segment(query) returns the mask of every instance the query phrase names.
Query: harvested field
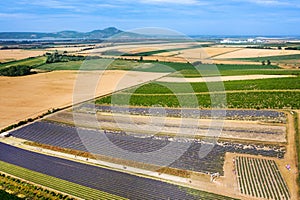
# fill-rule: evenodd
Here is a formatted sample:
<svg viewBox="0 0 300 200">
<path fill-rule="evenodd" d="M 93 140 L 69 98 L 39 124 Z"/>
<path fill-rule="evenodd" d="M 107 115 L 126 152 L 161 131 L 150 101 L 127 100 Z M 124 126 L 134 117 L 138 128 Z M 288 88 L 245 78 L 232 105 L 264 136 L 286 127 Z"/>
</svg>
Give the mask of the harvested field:
<svg viewBox="0 0 300 200">
<path fill-rule="evenodd" d="M 198 44 L 195 42 L 189 42 L 187 43 L 172 43 L 152 44 L 146 44 L 148 43 L 142 44 L 134 44 L 120 45 L 112 46 L 110 45 L 106 47 L 102 47 L 91 50 L 89 50 L 81 52 L 81 53 L 88 54 L 100 54 L 107 51 L 112 51 L 112 50 L 121 52 L 126 53 L 139 53 L 157 50 L 167 49 L 180 48 L 187 48 L 189 47 Z"/>
<path fill-rule="evenodd" d="M 108 94 L 114 91 L 118 86 L 118 89 L 123 89 L 132 86 L 161 77 L 166 74 L 158 73 L 134 72 L 119 71 L 115 70 L 116 71 L 107 71 L 81 72 L 79 73 L 75 71 L 56 71 L 47 73 L 43 73 L 21 77 L 0 77 L 0 96 L 1 100 L 0 111 L 0 129 L 28 118 L 33 118 L 54 108 L 61 108 L 72 104 L 74 88 L 76 82 L 76 78 L 80 75 L 84 77 L 86 82 L 93 79 L 97 80 L 102 75 L 101 79 L 95 92 L 88 97 Z M 83 97 L 77 100 L 88 100 Z M 97 87 L 94 84 L 93 87 Z"/>
<path fill-rule="evenodd" d="M 259 57 L 274 56 L 291 55 L 300 53 L 300 51 L 296 50 L 282 50 L 264 49 L 241 49 L 241 50 L 229 53 L 228 53 L 214 57 L 214 59 L 226 59 L 245 58 L 250 58 Z"/>
<path fill-rule="evenodd" d="M 155 54 L 158 56 L 170 56 L 174 55 L 176 57 L 180 57 L 190 59 L 207 59 L 218 55 L 236 51 L 242 49 L 240 48 L 224 48 L 206 47 L 201 48 L 185 49 L 187 50 L 171 51 L 170 52 Z"/>
<path fill-rule="evenodd" d="M 11 50 L 0 50 L 0 62 L 5 62 L 17 60 L 23 59 L 31 57 L 35 57 L 43 55 L 47 51 L 30 50 L 13 49 Z"/>
</svg>

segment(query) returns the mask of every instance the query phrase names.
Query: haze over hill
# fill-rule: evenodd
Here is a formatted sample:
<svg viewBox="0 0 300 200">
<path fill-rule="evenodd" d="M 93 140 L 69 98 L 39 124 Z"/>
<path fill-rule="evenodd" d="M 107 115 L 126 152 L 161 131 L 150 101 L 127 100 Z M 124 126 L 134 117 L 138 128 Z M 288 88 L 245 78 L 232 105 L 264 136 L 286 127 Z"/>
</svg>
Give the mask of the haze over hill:
<svg viewBox="0 0 300 200">
<path fill-rule="evenodd" d="M 126 34 L 126 32 L 120 30 L 114 27 L 110 27 L 102 30 L 94 30 L 90 32 L 86 32 L 68 31 L 63 31 L 51 33 L 33 32 L 1 32 L 0 35 L 0 39 L 33 39 L 54 38 L 76 38 L 95 39 L 108 38 L 114 35 L 123 33 Z"/>
</svg>

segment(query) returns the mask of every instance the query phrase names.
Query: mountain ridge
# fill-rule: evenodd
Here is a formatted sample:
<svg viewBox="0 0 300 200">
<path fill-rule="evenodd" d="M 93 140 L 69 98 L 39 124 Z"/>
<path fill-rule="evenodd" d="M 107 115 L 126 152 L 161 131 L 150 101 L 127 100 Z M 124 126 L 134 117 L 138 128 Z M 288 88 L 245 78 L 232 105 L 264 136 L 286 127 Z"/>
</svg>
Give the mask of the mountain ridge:
<svg viewBox="0 0 300 200">
<path fill-rule="evenodd" d="M 48 32 L 0 32 L 0 39 L 34 39 L 55 38 L 66 38 L 95 39 L 108 38 L 118 34 L 123 34 L 128 33 L 113 27 L 109 27 L 101 30 L 95 30 L 88 32 L 81 32 L 77 31 L 67 30 L 56 32 L 46 33 Z"/>
</svg>

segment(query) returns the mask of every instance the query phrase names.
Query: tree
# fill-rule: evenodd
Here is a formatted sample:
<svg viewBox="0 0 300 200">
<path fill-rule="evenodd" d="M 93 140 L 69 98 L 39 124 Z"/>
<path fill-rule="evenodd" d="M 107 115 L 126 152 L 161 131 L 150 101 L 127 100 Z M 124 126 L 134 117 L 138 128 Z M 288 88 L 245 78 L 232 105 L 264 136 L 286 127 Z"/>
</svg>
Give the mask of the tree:
<svg viewBox="0 0 300 200">
<path fill-rule="evenodd" d="M 265 61 L 262 61 L 262 65 L 265 65 Z"/>
<path fill-rule="evenodd" d="M 271 65 L 271 61 L 269 60 L 267 60 L 267 65 Z"/>
<path fill-rule="evenodd" d="M 13 66 L 5 68 L 4 68 L 0 70 L 0 75 L 5 76 L 23 76 L 31 74 L 31 71 L 32 67 L 26 66 Z"/>
<path fill-rule="evenodd" d="M 140 59 L 140 61 L 143 61 L 143 56 L 141 56 Z"/>
</svg>

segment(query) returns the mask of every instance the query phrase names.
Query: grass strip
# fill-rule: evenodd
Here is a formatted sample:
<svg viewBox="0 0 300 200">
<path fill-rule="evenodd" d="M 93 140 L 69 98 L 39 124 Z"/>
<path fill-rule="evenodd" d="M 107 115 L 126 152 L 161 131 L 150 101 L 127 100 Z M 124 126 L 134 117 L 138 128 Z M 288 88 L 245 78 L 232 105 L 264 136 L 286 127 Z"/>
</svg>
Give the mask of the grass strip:
<svg viewBox="0 0 300 200">
<path fill-rule="evenodd" d="M 121 197 L 101 191 L 97 190 L 77 184 L 60 179 L 39 173 L 14 165 L 0 161 L 0 171 L 7 173 L 25 180 L 54 189 L 74 196 L 85 199 L 126 199 Z"/>
</svg>

